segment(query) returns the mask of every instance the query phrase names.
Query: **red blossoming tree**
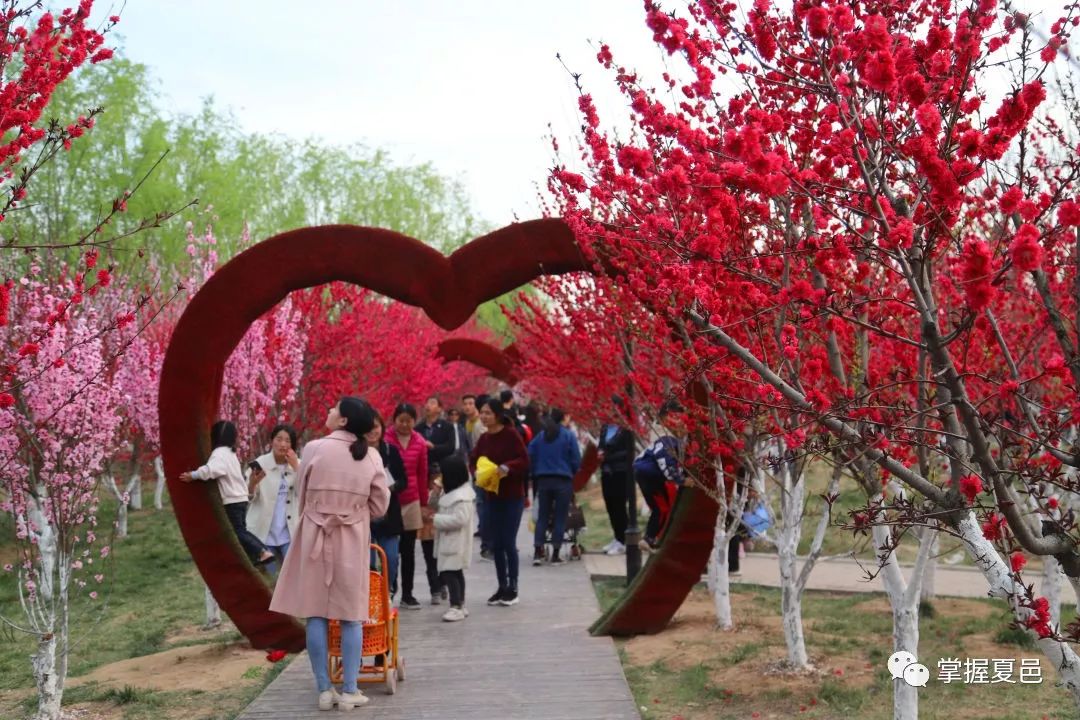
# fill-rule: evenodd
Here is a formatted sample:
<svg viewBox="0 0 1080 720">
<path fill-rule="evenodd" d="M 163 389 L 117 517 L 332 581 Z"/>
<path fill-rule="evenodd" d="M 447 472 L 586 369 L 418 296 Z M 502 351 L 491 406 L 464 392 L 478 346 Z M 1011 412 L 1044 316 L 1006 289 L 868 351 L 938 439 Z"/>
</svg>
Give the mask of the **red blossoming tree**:
<svg viewBox="0 0 1080 720">
<path fill-rule="evenodd" d="M 1080 632 L 1051 625 L 1047 599 L 1034 597 L 1021 576 L 1026 554 L 1054 557 L 1080 595 L 1080 539 L 1072 517 L 1049 499 L 1053 490 L 1075 490 L 1070 469 L 1080 465 L 1074 445 L 1080 365 L 1076 293 L 1078 253 L 1075 134 L 1047 110 L 1044 74 L 1051 63 L 1062 62 L 1076 12 L 1068 5 L 1041 36 L 1024 16 L 985 0 L 954 6 L 920 0 L 852 3 L 801 1 L 783 10 L 762 0 L 751 6 L 701 0 L 679 19 L 646 2 L 647 22 L 660 46 L 686 60 L 684 71 L 665 76 L 663 92 L 650 90 L 603 47 L 598 55 L 629 100 L 636 131 L 629 143 L 604 133 L 588 95 L 583 95 L 585 175 L 556 167 L 551 184 L 586 253 L 619 274 L 621 286 L 691 339 L 680 362 L 685 378 L 704 377 L 713 400 L 736 400 L 771 416 L 784 442 L 781 460 L 812 452 L 838 464 L 864 485 L 871 500 L 847 522 L 856 532 L 873 532 L 893 606 L 896 648 L 917 653 L 918 574 L 909 582 L 900 577 L 893 551 L 902 534 L 921 526 L 959 537 L 993 595 L 1010 601 L 1018 625 L 1028 629 L 1080 705 L 1080 661 L 1070 644 Z M 896 683 L 895 717 L 917 716 L 915 690 Z"/>
</svg>

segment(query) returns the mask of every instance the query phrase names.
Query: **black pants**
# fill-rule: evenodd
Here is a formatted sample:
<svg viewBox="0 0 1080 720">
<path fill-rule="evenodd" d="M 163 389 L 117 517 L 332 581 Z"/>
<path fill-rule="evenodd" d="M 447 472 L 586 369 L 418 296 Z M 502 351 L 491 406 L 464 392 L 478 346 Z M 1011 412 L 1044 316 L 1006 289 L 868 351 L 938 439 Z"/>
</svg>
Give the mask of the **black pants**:
<svg viewBox="0 0 1080 720">
<path fill-rule="evenodd" d="M 634 512 L 629 507 L 629 496 L 627 484 L 628 478 L 628 471 L 618 471 L 602 470 L 601 475 L 602 494 L 614 537 L 619 542 L 625 544 L 625 533 L 628 526 L 629 512 Z"/>
<path fill-rule="evenodd" d="M 417 535 L 417 531 L 407 531 L 402 534 L 400 549 L 401 566 L 400 570 L 403 598 L 413 598 L 415 563 L 415 547 Z M 427 579 L 432 595 L 436 594 L 441 587 L 437 570 L 437 565 L 434 553 L 434 540 L 422 540 L 421 545 L 425 562 Z"/>
<path fill-rule="evenodd" d="M 730 573 L 739 573 L 740 565 L 739 548 L 744 540 L 749 539 L 749 535 L 741 524 L 733 533 L 729 542 L 728 553 L 728 569 Z"/>
<path fill-rule="evenodd" d="M 267 551 L 266 546 L 246 528 L 246 517 L 248 506 L 246 502 L 224 504 L 226 514 L 243 549 L 253 563 L 257 562 Z"/>
<path fill-rule="evenodd" d="M 651 545 L 656 543 L 666 521 L 666 516 L 668 512 L 667 503 L 667 493 L 666 482 L 664 478 L 655 476 L 638 474 L 635 479 L 650 510 L 650 515 L 646 525 L 644 539 Z"/>
<path fill-rule="evenodd" d="M 439 572 L 439 579 L 444 586 L 448 588 L 449 598 L 449 602 L 451 606 L 460 608 L 464 606 L 465 596 L 465 578 L 463 570 L 454 570 Z"/>
</svg>

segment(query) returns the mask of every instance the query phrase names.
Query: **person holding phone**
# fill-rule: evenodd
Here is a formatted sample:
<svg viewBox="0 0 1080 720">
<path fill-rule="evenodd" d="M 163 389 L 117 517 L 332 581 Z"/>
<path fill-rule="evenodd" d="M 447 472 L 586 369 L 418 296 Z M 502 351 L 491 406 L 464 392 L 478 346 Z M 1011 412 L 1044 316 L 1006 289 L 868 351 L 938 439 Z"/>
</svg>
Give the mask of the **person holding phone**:
<svg viewBox="0 0 1080 720">
<path fill-rule="evenodd" d="M 248 478 L 249 502 L 246 520 L 247 527 L 258 537 L 275 556 L 275 561 L 267 566 L 269 572 L 276 575 L 289 548 L 299 522 L 296 494 L 296 475 L 300 462 L 296 451 L 298 431 L 289 424 L 277 424 L 271 431 L 271 451 L 250 462 Z"/>
</svg>

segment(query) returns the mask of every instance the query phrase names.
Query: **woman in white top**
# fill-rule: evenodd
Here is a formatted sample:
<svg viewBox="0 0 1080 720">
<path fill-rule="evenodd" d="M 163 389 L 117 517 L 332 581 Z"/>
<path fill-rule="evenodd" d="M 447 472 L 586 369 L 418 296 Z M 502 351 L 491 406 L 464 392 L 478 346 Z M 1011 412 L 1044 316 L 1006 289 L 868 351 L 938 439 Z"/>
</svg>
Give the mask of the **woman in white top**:
<svg viewBox="0 0 1080 720">
<path fill-rule="evenodd" d="M 259 457 L 251 463 L 248 484 L 250 503 L 247 511 L 246 524 L 255 536 L 261 540 L 274 555 L 277 562 L 269 564 L 268 569 L 274 575 L 283 561 L 299 523 L 299 515 L 295 485 L 299 459 L 296 452 L 297 430 L 288 424 L 278 424 L 271 430 L 271 451 Z"/>
<path fill-rule="evenodd" d="M 217 480 L 225 512 L 245 552 L 254 564 L 263 565 L 273 560 L 275 556 L 246 527 L 246 518 L 248 503 L 248 491 L 235 450 L 238 431 L 232 422 L 222 420 L 215 423 L 210 430 L 212 452 L 206 464 L 193 471 L 183 473 L 178 477 L 183 482 Z"/>
</svg>

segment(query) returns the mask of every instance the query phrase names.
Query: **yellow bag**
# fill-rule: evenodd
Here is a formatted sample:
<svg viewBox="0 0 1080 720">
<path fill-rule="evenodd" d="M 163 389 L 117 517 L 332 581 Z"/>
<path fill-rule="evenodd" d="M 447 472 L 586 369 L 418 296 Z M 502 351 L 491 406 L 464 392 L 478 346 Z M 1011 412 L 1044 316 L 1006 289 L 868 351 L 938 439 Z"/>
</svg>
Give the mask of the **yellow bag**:
<svg viewBox="0 0 1080 720">
<path fill-rule="evenodd" d="M 485 456 L 481 456 L 477 461 L 476 476 L 476 486 L 482 489 L 494 493 L 498 493 L 500 481 L 498 470 L 498 466 Z"/>
</svg>

